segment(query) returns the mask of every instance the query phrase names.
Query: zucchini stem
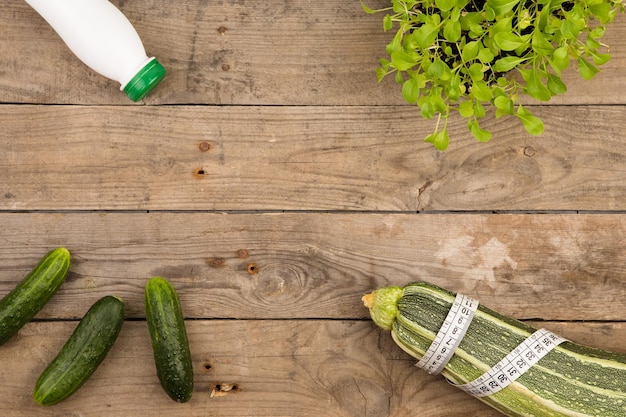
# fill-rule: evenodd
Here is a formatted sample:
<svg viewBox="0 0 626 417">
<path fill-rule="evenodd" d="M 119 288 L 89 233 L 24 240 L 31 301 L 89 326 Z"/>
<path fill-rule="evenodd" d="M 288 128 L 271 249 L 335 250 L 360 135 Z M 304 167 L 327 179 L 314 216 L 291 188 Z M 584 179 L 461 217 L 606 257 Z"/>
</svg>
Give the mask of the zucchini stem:
<svg viewBox="0 0 626 417">
<path fill-rule="evenodd" d="M 397 305 L 399 300 L 405 291 L 400 287 L 392 286 L 377 289 L 373 292 L 362 297 L 362 300 L 365 306 L 369 309 L 372 320 L 380 327 L 386 330 L 391 330 L 394 321 L 398 313 L 398 309 Z"/>
</svg>

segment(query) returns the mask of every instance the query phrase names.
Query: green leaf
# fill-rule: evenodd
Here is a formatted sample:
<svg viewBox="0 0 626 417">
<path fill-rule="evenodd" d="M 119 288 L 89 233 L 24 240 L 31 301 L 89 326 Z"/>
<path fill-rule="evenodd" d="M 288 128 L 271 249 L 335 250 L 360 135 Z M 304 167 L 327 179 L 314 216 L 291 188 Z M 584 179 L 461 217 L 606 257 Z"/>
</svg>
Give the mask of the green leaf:
<svg viewBox="0 0 626 417">
<path fill-rule="evenodd" d="M 459 20 L 462 26 L 462 30 L 470 32 L 470 38 L 475 38 L 480 36 L 484 31 L 482 26 L 483 18 L 481 14 L 477 12 L 471 12 L 462 14 Z"/>
<path fill-rule="evenodd" d="M 393 21 L 390 15 L 388 13 L 383 19 L 383 28 L 385 32 L 391 30 L 393 27 Z"/>
<path fill-rule="evenodd" d="M 494 59 L 495 57 L 491 50 L 487 48 L 482 48 L 478 53 L 477 57 L 480 62 L 484 64 L 486 64 L 491 63 Z"/>
<path fill-rule="evenodd" d="M 613 19 L 611 11 L 611 4 L 604 2 L 598 4 L 590 6 L 589 8 L 592 13 L 599 19 L 601 23 L 605 24 L 610 23 Z"/>
<path fill-rule="evenodd" d="M 459 6 L 459 1 L 455 0 L 455 6 L 452 10 L 450 14 L 450 20 L 455 21 L 459 21 L 461 17 L 461 14 L 463 10 L 464 6 Z M 462 0 L 465 1 L 469 1 L 467 0 Z"/>
<path fill-rule="evenodd" d="M 537 27 L 540 31 L 544 31 L 544 29 L 548 23 L 548 20 L 551 15 L 551 8 L 549 7 L 542 7 L 541 11 L 537 20 Z"/>
<path fill-rule="evenodd" d="M 442 91 L 441 89 L 437 89 L 432 91 L 430 96 L 429 99 L 432 105 L 436 112 L 442 113 L 447 113 L 447 109 L 448 107 L 445 103 L 442 97 Z"/>
<path fill-rule="evenodd" d="M 392 1 L 393 5 L 392 7 L 394 12 L 400 14 L 405 12 L 407 6 L 405 1 Z"/>
<path fill-rule="evenodd" d="M 561 46 L 554 51 L 553 56 L 551 63 L 559 70 L 565 70 L 569 65 L 570 59 L 567 46 Z"/>
<path fill-rule="evenodd" d="M 503 113 L 513 115 L 514 113 L 514 105 L 512 100 L 508 97 L 504 95 L 500 95 L 494 99 L 494 104 L 497 110 L 498 110 Z"/>
<path fill-rule="evenodd" d="M 578 66 L 579 72 L 582 78 L 588 80 L 594 77 L 599 71 L 593 64 L 590 63 L 585 59 L 579 56 L 578 61 Z"/>
<path fill-rule="evenodd" d="M 438 8 L 443 11 L 448 11 L 452 9 L 455 6 L 456 0 L 435 0 L 435 3 Z"/>
<path fill-rule="evenodd" d="M 554 49 L 553 45 L 548 41 L 543 33 L 537 30 L 533 32 L 532 39 L 532 48 L 538 55 L 543 56 L 547 56 L 553 53 Z"/>
<path fill-rule="evenodd" d="M 588 36 L 585 42 L 585 43 L 589 50 L 593 51 L 597 51 L 601 46 L 601 44 L 599 41 Z"/>
<path fill-rule="evenodd" d="M 381 9 L 374 10 L 365 5 L 363 1 L 361 1 L 360 4 L 365 13 L 369 14 L 373 14 L 386 10 L 390 9 L 389 8 Z"/>
<path fill-rule="evenodd" d="M 574 22 L 570 20 L 564 20 L 561 24 L 560 31 L 564 39 L 576 40 L 579 36 L 580 32 L 578 28 Z"/>
<path fill-rule="evenodd" d="M 377 77 L 377 81 L 380 82 L 384 79 L 384 77 L 388 74 L 387 71 L 380 67 L 377 67 L 375 70 Z"/>
<path fill-rule="evenodd" d="M 550 91 L 543 83 L 539 74 L 537 70 L 534 69 L 523 73 L 523 76 L 526 82 L 526 91 L 529 95 L 537 100 L 542 101 L 549 101 L 552 96 Z"/>
<path fill-rule="evenodd" d="M 602 26 L 598 26 L 595 28 L 590 32 L 589 33 L 589 37 L 593 38 L 594 39 L 599 39 L 603 37 L 606 31 L 606 27 Z"/>
<path fill-rule="evenodd" d="M 427 136 L 423 141 L 433 144 L 436 149 L 443 151 L 448 147 L 449 141 L 449 136 L 445 127 L 442 131 L 433 133 Z"/>
<path fill-rule="evenodd" d="M 433 12 L 429 12 L 424 14 L 424 22 L 429 24 L 433 26 L 437 26 L 438 27 L 441 22 L 441 15 L 438 13 Z"/>
<path fill-rule="evenodd" d="M 500 32 L 511 32 L 512 30 L 512 25 L 513 17 L 504 17 L 495 22 L 491 27 L 490 32 L 492 36 Z"/>
<path fill-rule="evenodd" d="M 384 58 L 381 58 L 380 61 L 381 68 L 385 70 L 386 71 L 388 71 L 391 63 L 390 62 L 390 61 Z"/>
<path fill-rule="evenodd" d="M 449 136 L 447 131 L 448 130 L 444 128 L 443 130 L 435 134 L 432 142 L 436 149 L 442 151 L 443 151 L 448 148 L 449 142 Z"/>
<path fill-rule="evenodd" d="M 420 89 L 418 81 L 415 77 L 411 77 L 403 83 L 402 88 L 402 94 L 406 102 L 412 104 L 416 103 L 419 97 Z"/>
<path fill-rule="evenodd" d="M 526 43 L 523 38 L 511 32 L 499 32 L 494 35 L 494 41 L 497 47 L 505 51 L 512 51 L 516 49 L 526 45 Z"/>
<path fill-rule="evenodd" d="M 463 102 L 459 104 L 458 111 L 461 116 L 465 118 L 468 118 L 474 115 L 473 101 L 463 101 Z"/>
<path fill-rule="evenodd" d="M 439 59 L 437 59 L 429 65 L 428 66 L 426 73 L 430 76 L 431 79 L 436 80 L 440 79 L 444 73 L 445 69 L 445 64 Z"/>
<path fill-rule="evenodd" d="M 444 37 L 447 41 L 452 43 L 456 42 L 460 39 L 462 31 L 461 28 L 461 23 L 458 21 L 449 21 L 444 25 L 444 29 L 443 31 Z"/>
<path fill-rule="evenodd" d="M 415 40 L 418 46 L 422 49 L 428 48 L 433 45 L 438 36 L 439 28 L 434 25 L 429 23 L 425 23 L 416 30 L 413 34 Z"/>
<path fill-rule="evenodd" d="M 534 24 L 533 21 L 535 17 L 535 12 L 531 17 L 531 12 L 526 8 L 522 8 L 522 11 L 521 16 L 518 17 L 518 22 L 517 27 L 518 25 L 519 29 L 523 31 L 527 29 L 532 25 Z M 535 28 L 531 28 L 529 29 L 533 29 Z"/>
<path fill-rule="evenodd" d="M 493 9 L 497 15 L 501 16 L 505 14 L 510 11 L 517 6 L 520 0 L 488 0 L 487 6 Z"/>
<path fill-rule="evenodd" d="M 468 62 L 474 60 L 478 54 L 481 45 L 480 41 L 470 41 L 462 48 L 461 52 L 461 56 L 464 62 Z"/>
<path fill-rule="evenodd" d="M 522 121 L 523 125 L 527 132 L 533 135 L 537 136 L 542 134 L 544 130 L 544 125 L 541 119 L 533 115 L 533 114 L 520 104 L 518 107 L 516 115 L 518 119 Z"/>
<path fill-rule="evenodd" d="M 555 95 L 559 94 L 563 94 L 567 91 L 567 87 L 566 86 L 561 79 L 561 78 L 553 74 L 548 74 L 548 78 L 547 85 L 548 89 Z"/>
<path fill-rule="evenodd" d="M 425 96 L 421 96 L 418 101 L 418 104 L 420 108 L 421 115 L 426 119 L 432 119 L 434 116 L 436 111 L 432 101 L 431 97 Z"/>
<path fill-rule="evenodd" d="M 486 113 L 486 111 L 484 107 L 481 103 L 480 101 L 475 101 L 474 104 L 474 114 L 476 118 L 481 118 L 485 117 Z"/>
<path fill-rule="evenodd" d="M 443 72 L 440 76 L 440 80 L 445 84 L 446 83 L 451 79 L 453 75 L 452 71 L 448 65 L 448 64 L 443 61 L 440 58 L 436 61 L 440 62 L 443 67 Z"/>
<path fill-rule="evenodd" d="M 482 81 L 484 77 L 483 69 L 483 65 L 479 63 L 473 63 L 468 69 L 468 74 L 473 81 Z"/>
<path fill-rule="evenodd" d="M 462 83 L 460 75 L 457 73 L 450 76 L 450 80 L 445 90 L 448 97 L 451 101 L 458 101 L 462 93 L 462 89 L 461 84 Z"/>
<path fill-rule="evenodd" d="M 391 65 L 395 68 L 401 71 L 405 71 L 414 67 L 417 63 L 417 57 L 402 51 L 398 51 L 400 52 L 395 52 L 391 54 Z"/>
<path fill-rule="evenodd" d="M 471 88 L 471 95 L 480 101 L 487 102 L 491 101 L 492 97 L 492 92 L 488 85 L 484 82 L 480 81 L 479 82 L 475 81 Z"/>
<path fill-rule="evenodd" d="M 600 54 L 592 53 L 592 57 L 595 64 L 601 66 L 599 65 L 603 65 L 606 63 L 611 59 L 611 55 L 607 53 Z"/>
<path fill-rule="evenodd" d="M 398 84 L 402 84 L 404 81 L 403 76 L 403 72 L 399 71 L 396 71 L 395 75 L 395 79 Z"/>
<path fill-rule="evenodd" d="M 475 139 L 481 142 L 488 142 L 491 138 L 491 132 L 481 128 L 477 120 L 472 120 L 468 122 L 468 127 Z"/>
<path fill-rule="evenodd" d="M 499 59 L 495 63 L 493 69 L 498 72 L 503 73 L 507 72 L 515 68 L 524 62 L 527 59 L 514 56 L 510 56 Z"/>
<path fill-rule="evenodd" d="M 418 83 L 419 88 L 425 88 L 427 84 L 427 80 L 426 76 L 422 73 L 416 73 L 413 77 L 415 78 Z"/>
<path fill-rule="evenodd" d="M 394 37 L 391 42 L 386 45 L 386 52 L 390 55 L 395 52 L 400 52 L 403 50 L 402 45 L 402 33 L 399 29 L 399 31 L 397 31 Z"/>
</svg>

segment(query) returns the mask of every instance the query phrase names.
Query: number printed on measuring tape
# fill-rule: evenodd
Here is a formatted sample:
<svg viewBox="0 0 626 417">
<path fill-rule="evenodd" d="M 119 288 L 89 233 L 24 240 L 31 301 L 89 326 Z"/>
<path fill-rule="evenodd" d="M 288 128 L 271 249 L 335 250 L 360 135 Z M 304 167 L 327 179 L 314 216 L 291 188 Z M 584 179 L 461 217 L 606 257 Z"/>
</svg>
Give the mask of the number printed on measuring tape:
<svg viewBox="0 0 626 417">
<path fill-rule="evenodd" d="M 455 386 L 476 397 L 483 397 L 491 395 L 503 389 L 522 375 L 558 345 L 567 340 L 545 329 L 540 329 L 535 332 L 526 339 L 504 358 L 483 375 L 469 383 Z"/>
<path fill-rule="evenodd" d="M 416 365 L 431 374 L 436 374 L 440 373 L 451 358 L 464 336 L 473 318 L 479 303 L 475 300 L 462 294 L 457 294 L 455 299 L 438 333 L 428 349 L 422 358 Z"/>
</svg>

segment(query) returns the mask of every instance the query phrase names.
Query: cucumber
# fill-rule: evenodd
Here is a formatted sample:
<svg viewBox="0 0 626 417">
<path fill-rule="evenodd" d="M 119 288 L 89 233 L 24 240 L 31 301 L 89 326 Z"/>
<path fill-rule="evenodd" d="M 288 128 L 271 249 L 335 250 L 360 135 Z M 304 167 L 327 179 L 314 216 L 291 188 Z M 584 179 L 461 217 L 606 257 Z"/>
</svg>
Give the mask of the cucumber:
<svg viewBox="0 0 626 417">
<path fill-rule="evenodd" d="M 36 403 L 43 406 L 48 406 L 56 404 L 66 399 L 78 390 L 89 378 L 102 362 L 117 338 L 124 321 L 125 306 L 122 300 L 114 296 L 104 296 L 91 306 L 61 350 L 39 377 L 34 388 L 33 397 Z"/>
<path fill-rule="evenodd" d="M 626 416 L 626 355 L 584 346 L 570 341 L 566 341 L 557 345 L 512 383 L 501 390 L 486 396 L 479 396 L 480 400 L 510 417 L 622 417 Z M 364 304 L 370 309 L 370 316 L 379 327 L 391 331 L 393 339 L 406 353 L 421 360 L 435 338 L 455 299 L 455 294 L 429 283 L 419 282 L 402 287 L 385 287 L 363 297 Z M 530 336 L 537 329 L 480 305 L 465 335 L 441 373 L 451 384 L 460 385 L 470 383 L 485 373 Z"/>
<path fill-rule="evenodd" d="M 194 386 L 192 362 L 185 325 L 179 298 L 174 288 L 164 277 L 152 277 L 148 282 L 145 289 L 145 305 L 146 319 L 151 339 L 157 373 L 161 385 L 166 393 L 174 400 L 181 403 L 189 401 L 192 395 Z"/>
<path fill-rule="evenodd" d="M 5 343 L 38 313 L 56 292 L 63 282 L 68 272 L 70 264 L 70 253 L 66 248 L 60 247 L 47 253 L 24 279 L 8 294 L 0 302 L 0 345 Z"/>
</svg>

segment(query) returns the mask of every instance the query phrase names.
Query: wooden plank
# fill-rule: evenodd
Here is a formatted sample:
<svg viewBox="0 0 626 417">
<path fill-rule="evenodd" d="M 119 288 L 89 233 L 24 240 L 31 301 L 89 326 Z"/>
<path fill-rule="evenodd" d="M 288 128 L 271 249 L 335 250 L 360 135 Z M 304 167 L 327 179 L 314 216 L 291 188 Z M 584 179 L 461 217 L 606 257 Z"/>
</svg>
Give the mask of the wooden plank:
<svg viewBox="0 0 626 417">
<path fill-rule="evenodd" d="M 145 100 L 149 103 L 320 105 L 395 105 L 404 103 L 399 88 L 391 78 L 378 86 L 374 71 L 393 35 L 382 31 L 382 15 L 365 15 L 358 1 L 344 2 L 321 0 L 316 2 L 268 1 L 242 2 L 233 0 L 217 2 L 198 0 L 181 3 L 159 0 L 144 2 L 128 2 L 114 1 L 135 25 L 149 53 L 158 57 L 170 72 L 160 87 Z M 19 103 L 130 104 L 116 83 L 96 74 L 76 59 L 47 24 L 22 1 L 0 3 L 0 101 Z M 583 82 L 573 65 L 565 74 L 569 92 L 553 103 L 582 104 L 625 104 L 622 92 L 626 90 L 626 75 L 622 70 L 626 65 L 626 16 L 620 15 L 603 40 L 611 47 L 612 60 L 593 81 Z M 389 5 L 389 0 L 370 0 L 367 5 L 374 7 Z"/>
<path fill-rule="evenodd" d="M 394 345 L 389 334 L 379 331 L 370 321 L 284 320 L 277 321 L 202 320 L 187 322 L 195 374 L 195 390 L 190 402 L 183 404 L 174 403 L 162 391 L 156 376 L 145 322 L 128 321 L 108 356 L 89 381 L 73 396 L 61 404 L 46 408 L 37 407 L 31 399 L 32 388 L 38 376 L 69 336 L 76 322 L 38 322 L 28 324 L 17 337 L 0 348 L 0 372 L 3 382 L 0 386 L 0 413 L 7 417 L 37 416 L 46 417 L 76 415 L 85 417 L 143 415 L 192 416 L 304 416 L 353 417 L 415 416 L 415 409 L 422 415 L 432 417 L 496 417 L 500 414 L 445 382 L 440 376 L 431 376 L 414 367 L 415 361 Z M 582 336 L 593 340 L 595 346 L 615 347 L 617 351 L 625 352 L 626 330 L 624 323 L 550 323 L 547 327 L 571 339 Z M 231 384 L 237 388 L 221 396 L 210 396 L 217 385 L 226 386 Z"/>
<path fill-rule="evenodd" d="M 626 258 L 623 238 L 626 234 L 626 214 L 557 215 L 419 214 L 359 214 L 289 213 L 283 214 L 145 213 L 0 213 L 3 240 L 0 244 L 0 294 L 6 294 L 51 247 L 68 246 L 74 258 L 68 279 L 40 314 L 40 318 L 78 318 L 96 298 L 113 293 L 128 301 L 128 317 L 143 318 L 143 289 L 149 276 L 160 275 L 171 279 L 183 299 L 187 318 L 282 319 L 307 318 L 360 319 L 369 317 L 360 296 L 386 285 L 402 285 L 422 279 L 476 298 L 485 305 L 520 319 L 537 318 L 548 320 L 624 320 L 626 308 L 626 268 L 620 260 Z"/>
<path fill-rule="evenodd" d="M 538 107 L 535 112 L 546 121 L 546 134 L 538 138 L 530 137 L 516 120 L 489 120 L 485 126 L 494 131 L 494 139 L 488 144 L 477 143 L 468 133 L 463 120 L 450 121 L 453 145 L 443 154 L 421 140 L 434 125 L 417 118 L 413 108 L 402 107 L 220 107 L 190 106 L 152 107 L 4 106 L 0 116 L 0 148 L 4 154 L 0 164 L 0 209 L 11 210 L 141 209 L 154 210 L 369 210 L 398 211 L 437 210 L 626 210 L 626 143 L 623 139 L 626 107 Z"/>
</svg>

